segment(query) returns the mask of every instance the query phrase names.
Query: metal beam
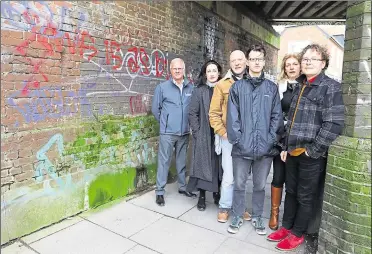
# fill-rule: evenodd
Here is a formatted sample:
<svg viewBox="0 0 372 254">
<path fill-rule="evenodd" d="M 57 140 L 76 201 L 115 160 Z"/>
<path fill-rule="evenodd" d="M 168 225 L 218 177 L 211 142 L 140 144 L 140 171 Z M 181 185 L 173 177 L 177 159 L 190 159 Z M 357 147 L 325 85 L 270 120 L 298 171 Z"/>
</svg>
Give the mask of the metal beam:
<svg viewBox="0 0 372 254">
<path fill-rule="evenodd" d="M 322 7 L 310 16 L 317 17 L 321 15 L 318 15 L 324 12 L 324 11 L 329 9 L 329 8 L 335 4 L 339 3 L 340 2 L 331 1 L 327 3 Z"/>
<path fill-rule="evenodd" d="M 318 1 L 314 1 L 316 2 L 312 2 L 312 4 L 306 8 L 304 8 L 301 10 L 295 15 L 296 17 L 300 15 L 306 11 L 311 11 L 312 8 L 318 4 L 322 2 Z"/>
<path fill-rule="evenodd" d="M 304 1 L 298 5 L 298 6 L 287 16 L 292 17 L 296 16 L 297 13 L 308 4 L 311 2 L 309 2 Z"/>
<path fill-rule="evenodd" d="M 333 10 L 341 6 L 342 5 L 344 5 L 344 2 L 340 1 L 337 1 L 335 5 L 326 9 L 324 9 L 324 11 L 320 13 L 319 13 L 317 17 L 321 17 L 326 13 L 327 13 L 326 17 L 327 17 L 331 16 L 328 14 L 333 11 L 331 10 Z"/>
<path fill-rule="evenodd" d="M 344 13 L 345 13 L 345 15 L 343 15 L 346 19 L 346 8 L 344 9 L 343 9 L 334 15 L 333 17 L 338 17 L 342 15 Z"/>
<path fill-rule="evenodd" d="M 281 12 L 283 9 L 284 5 L 285 5 L 289 2 L 284 1 L 280 1 L 280 4 L 272 14 L 273 17 L 277 17 L 278 12 Z"/>
<path fill-rule="evenodd" d="M 336 7 L 332 8 L 334 9 L 330 11 L 328 15 L 330 17 L 334 17 L 335 15 L 333 14 L 337 14 L 339 13 L 343 10 L 345 11 L 347 8 L 347 3 L 349 2 L 341 1 L 340 0 L 340 4 Z"/>
<path fill-rule="evenodd" d="M 279 6 L 281 3 L 281 1 L 276 1 L 269 11 L 266 15 L 268 17 L 270 17 L 273 13 Z"/>
<path fill-rule="evenodd" d="M 283 6 L 283 7 L 277 14 L 278 17 L 282 16 L 282 14 L 294 3 L 289 1 Z"/>
<path fill-rule="evenodd" d="M 282 19 L 276 19 L 268 20 L 268 22 L 272 25 L 299 25 L 297 26 L 306 25 L 345 25 L 346 20 L 344 19 L 297 19 L 288 19 L 284 18 Z"/>
</svg>

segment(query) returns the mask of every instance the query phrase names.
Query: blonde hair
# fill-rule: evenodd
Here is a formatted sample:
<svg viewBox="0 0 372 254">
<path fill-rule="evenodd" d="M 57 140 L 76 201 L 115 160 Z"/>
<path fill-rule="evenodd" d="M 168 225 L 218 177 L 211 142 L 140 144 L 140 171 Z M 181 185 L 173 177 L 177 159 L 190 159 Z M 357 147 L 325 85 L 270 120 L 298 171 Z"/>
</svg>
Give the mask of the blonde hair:
<svg viewBox="0 0 372 254">
<path fill-rule="evenodd" d="M 288 78 L 287 73 L 286 75 L 285 69 L 286 61 L 291 58 L 293 58 L 297 60 L 300 65 L 300 56 L 297 54 L 291 53 L 293 54 L 286 54 L 283 58 L 281 65 L 281 71 L 278 78 L 278 81 L 282 81 Z"/>
</svg>

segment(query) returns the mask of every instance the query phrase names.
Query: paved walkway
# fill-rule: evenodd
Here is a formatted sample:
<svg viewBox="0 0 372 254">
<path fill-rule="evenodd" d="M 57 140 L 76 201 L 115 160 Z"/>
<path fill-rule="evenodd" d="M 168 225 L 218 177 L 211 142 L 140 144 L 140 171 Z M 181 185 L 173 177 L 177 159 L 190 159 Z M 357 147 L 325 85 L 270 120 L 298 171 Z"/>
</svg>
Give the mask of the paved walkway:
<svg viewBox="0 0 372 254">
<path fill-rule="evenodd" d="M 275 244 L 267 241 L 264 236 L 258 236 L 249 222 L 244 224 L 238 234 L 232 235 L 227 232 L 228 223 L 223 224 L 216 221 L 217 208 L 213 203 L 212 194 L 207 193 L 207 211 L 201 212 L 196 209 L 197 198 L 193 199 L 179 195 L 177 189 L 177 183 L 167 185 L 165 197 L 166 206 L 162 207 L 156 206 L 154 191 L 150 191 L 127 201 L 122 201 L 103 209 L 93 210 L 68 219 L 25 237 L 0 251 L 4 254 L 33 254 L 37 253 L 46 254 L 67 254 L 71 253 L 78 254 L 151 254 L 155 253 L 174 254 L 190 253 L 195 254 L 206 254 L 210 253 L 219 254 L 245 254 L 249 253 L 260 254 L 271 254 L 278 253 L 275 249 Z M 265 211 L 266 225 L 269 217 L 270 205 L 270 187 L 271 177 L 269 177 L 265 202 Z M 251 191 L 246 197 L 251 204 Z M 252 191 L 252 183 L 249 181 L 249 190 Z M 302 248 L 296 252 L 302 254 Z"/>
</svg>

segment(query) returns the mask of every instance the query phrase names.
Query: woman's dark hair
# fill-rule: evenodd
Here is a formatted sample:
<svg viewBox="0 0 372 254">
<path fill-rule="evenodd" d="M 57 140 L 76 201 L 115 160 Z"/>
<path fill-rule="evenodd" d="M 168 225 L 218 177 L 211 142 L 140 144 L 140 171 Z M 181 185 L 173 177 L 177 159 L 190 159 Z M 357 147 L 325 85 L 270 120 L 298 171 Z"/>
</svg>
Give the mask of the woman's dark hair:
<svg viewBox="0 0 372 254">
<path fill-rule="evenodd" d="M 203 85 L 207 83 L 206 70 L 208 66 L 212 64 L 216 65 L 218 70 L 219 74 L 217 81 L 218 81 L 222 78 L 221 73 L 222 75 L 222 67 L 214 60 L 209 60 L 202 66 L 201 71 L 198 77 L 199 83 L 201 85 Z"/>
</svg>

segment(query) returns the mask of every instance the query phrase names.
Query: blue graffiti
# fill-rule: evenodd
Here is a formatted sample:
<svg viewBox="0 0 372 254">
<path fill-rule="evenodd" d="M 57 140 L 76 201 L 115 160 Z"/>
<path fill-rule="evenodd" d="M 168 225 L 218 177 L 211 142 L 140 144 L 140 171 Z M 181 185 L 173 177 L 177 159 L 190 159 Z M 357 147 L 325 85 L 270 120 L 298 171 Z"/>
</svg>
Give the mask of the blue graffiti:
<svg viewBox="0 0 372 254">
<path fill-rule="evenodd" d="M 45 170 L 48 175 L 54 180 L 55 180 L 60 188 L 63 188 L 69 185 L 71 185 L 72 181 L 71 178 L 71 174 L 67 174 L 66 177 L 66 182 L 63 181 L 57 174 L 55 165 L 50 161 L 46 154 L 51 148 L 54 144 L 56 144 L 60 157 L 62 157 L 64 151 L 63 138 L 62 134 L 55 134 L 55 135 L 51 137 L 47 144 L 42 147 L 37 153 L 36 158 L 40 161 L 36 169 L 36 174 L 39 176 L 38 181 L 43 181 L 43 170 Z M 51 188 L 49 182 L 50 181 L 46 181 L 44 186 L 47 188 Z"/>
<path fill-rule="evenodd" d="M 11 1 L 1 1 L 1 14 L 2 18 L 7 19 L 10 25 L 25 31 L 29 30 L 33 27 L 37 25 L 36 19 L 40 22 L 40 18 L 41 18 L 49 22 L 53 19 L 53 13 L 49 7 L 47 2 L 43 1 L 38 1 L 36 2 L 42 6 L 38 9 L 32 1 L 17 1 L 19 2 Z M 19 20 L 22 15 L 26 21 L 26 23 L 22 22 L 17 22 L 14 20 Z M 27 16 L 29 17 L 25 17 L 25 13 Z"/>
<path fill-rule="evenodd" d="M 20 104 L 17 101 L 22 98 L 21 91 L 18 91 L 10 95 L 7 99 L 7 104 L 11 107 L 15 108 L 22 116 L 26 124 L 34 122 L 39 122 L 44 121 L 47 119 L 57 119 L 62 117 L 75 115 L 79 113 L 79 105 L 80 107 L 80 115 L 83 117 L 92 117 L 94 113 L 93 107 L 87 96 L 88 92 L 92 91 L 96 84 L 83 84 L 86 86 L 76 92 L 74 91 L 66 91 L 62 90 L 62 87 L 54 86 L 49 86 L 34 90 L 30 90 L 26 103 Z M 98 112 L 100 115 L 104 113 L 101 107 Z"/>
<path fill-rule="evenodd" d="M 8 22 L 9 25 L 18 30 L 31 31 L 35 33 L 39 33 L 48 37 L 51 39 L 64 38 L 67 32 L 62 30 L 63 25 L 67 23 L 65 20 L 68 10 L 66 7 L 60 7 L 60 20 L 58 24 L 54 19 L 54 15 L 49 6 L 49 3 L 45 1 L 36 1 L 33 3 L 32 1 L 1 1 L 1 17 Z M 80 10 L 77 19 L 76 31 L 72 31 L 78 35 L 68 37 L 75 42 L 76 46 L 81 37 L 80 33 L 82 25 L 89 20 L 89 14 L 84 10 Z M 53 35 L 44 31 L 53 29 Z M 35 2 L 42 6 L 40 7 L 35 7 Z M 40 27 L 38 32 L 34 30 L 37 26 Z M 25 22 L 20 22 L 22 16 Z"/>
</svg>

